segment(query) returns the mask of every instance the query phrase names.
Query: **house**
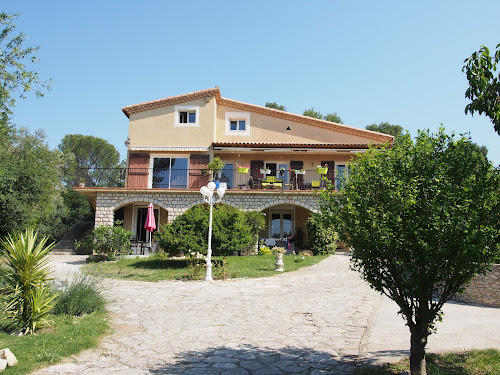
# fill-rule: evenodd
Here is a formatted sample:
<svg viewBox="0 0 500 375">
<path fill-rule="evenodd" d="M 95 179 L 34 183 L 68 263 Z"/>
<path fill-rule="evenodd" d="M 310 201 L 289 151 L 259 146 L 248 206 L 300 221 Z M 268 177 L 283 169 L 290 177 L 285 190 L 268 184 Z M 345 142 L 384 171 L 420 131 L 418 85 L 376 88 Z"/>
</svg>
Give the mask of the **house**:
<svg viewBox="0 0 500 375">
<path fill-rule="evenodd" d="M 95 226 L 112 225 L 116 218 L 123 219 L 125 227 L 136 234 L 138 240 L 146 240 L 144 225 L 148 203 L 154 203 L 157 223 L 168 223 L 191 207 L 204 203 L 199 189 L 213 177 L 227 189 L 222 202 L 246 210 L 258 210 L 266 213 L 267 225 L 260 235 L 264 238 L 286 238 L 294 234 L 303 243 L 307 238 L 306 221 L 311 213 L 318 210 L 317 191 L 324 187 L 323 177 L 333 182 L 336 189 L 340 188 L 341 178 L 347 171 L 346 165 L 356 153 L 365 152 L 370 143 L 379 144 L 394 141 L 392 136 L 229 99 L 221 97 L 219 87 L 128 106 L 121 110 L 129 119 L 129 131 L 127 141 L 127 169 L 123 171 L 121 184 L 111 183 L 102 187 L 81 187 L 75 189 L 88 197 L 95 209 Z M 218 156 L 226 165 L 213 175 L 206 165 Z"/>
</svg>

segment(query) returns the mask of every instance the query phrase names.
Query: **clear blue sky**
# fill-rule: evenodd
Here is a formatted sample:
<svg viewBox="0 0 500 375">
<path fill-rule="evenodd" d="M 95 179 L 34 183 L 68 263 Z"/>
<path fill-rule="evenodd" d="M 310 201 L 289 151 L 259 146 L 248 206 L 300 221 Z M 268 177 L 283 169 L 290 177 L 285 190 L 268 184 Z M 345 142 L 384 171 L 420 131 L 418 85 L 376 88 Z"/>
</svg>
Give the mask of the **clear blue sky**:
<svg viewBox="0 0 500 375">
<path fill-rule="evenodd" d="M 43 44 L 38 54 L 40 61 L 34 68 L 43 78 L 53 78 L 53 89 L 42 99 L 31 98 L 17 102 L 13 123 L 34 129 L 45 128 L 50 147 L 56 147 L 66 133 L 79 133 L 102 137 L 117 147 L 123 158 L 126 154 L 123 143 L 128 134 L 128 120 L 121 110 L 124 106 L 217 86 L 224 97 L 260 105 L 272 100 L 286 106 L 289 112 L 298 113 L 313 106 L 322 113 L 337 112 L 345 124 L 364 128 L 368 124 L 384 121 L 401 125 L 415 135 L 418 129 L 437 130 L 442 122 L 448 132 L 462 133 L 470 131 L 473 141 L 489 148 L 489 159 L 500 165 L 500 139 L 487 117 L 464 115 L 467 80 L 462 72 L 463 60 L 483 44 L 493 50 L 500 41 L 500 1 L 274 1 L 93 1 L 39 1 L 3 0 L 0 10 L 9 13 L 20 13 L 17 29 L 29 35 L 29 44 Z"/>
</svg>

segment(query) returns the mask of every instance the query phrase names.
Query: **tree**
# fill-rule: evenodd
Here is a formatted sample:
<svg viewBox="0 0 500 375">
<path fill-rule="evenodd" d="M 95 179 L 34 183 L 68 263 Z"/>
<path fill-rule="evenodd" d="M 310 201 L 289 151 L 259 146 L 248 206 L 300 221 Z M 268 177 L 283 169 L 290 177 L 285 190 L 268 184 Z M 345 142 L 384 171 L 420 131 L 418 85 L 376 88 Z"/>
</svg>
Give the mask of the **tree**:
<svg viewBox="0 0 500 375">
<path fill-rule="evenodd" d="M 68 186 L 77 186 L 79 182 L 83 182 L 88 186 L 100 186 L 104 184 L 108 186 L 121 186 L 123 181 L 123 175 L 119 169 L 124 165 L 119 163 L 120 156 L 116 148 L 105 140 L 97 137 L 78 134 L 69 134 L 64 137 L 59 146 L 60 151 L 64 154 L 64 177 L 65 181 Z"/>
<path fill-rule="evenodd" d="M 3 124 L 11 113 L 15 103 L 14 92 L 18 93 L 20 98 L 25 98 L 27 93 L 34 90 L 35 96 L 40 97 L 44 95 L 43 91 L 50 88 L 51 81 L 43 81 L 39 78 L 38 73 L 30 70 L 26 67 L 25 61 L 35 64 L 38 60 L 35 54 L 41 46 L 29 47 L 25 47 L 24 43 L 27 38 L 25 34 L 20 33 L 16 35 L 12 35 L 15 31 L 16 26 L 13 22 L 19 15 L 10 15 L 3 12 L 0 15 L 0 23 L 4 29 L 0 33 L 0 119 Z"/>
<path fill-rule="evenodd" d="M 469 87 L 464 96 L 472 101 L 465 108 L 465 114 L 470 113 L 479 112 L 479 114 L 484 114 L 489 117 L 494 126 L 495 131 L 500 135 L 500 71 L 496 70 L 500 59 L 500 45 L 498 43 L 496 52 L 494 56 L 490 56 L 489 49 L 484 45 L 464 61 L 464 66 L 462 70 L 466 75 L 469 82 Z"/>
<path fill-rule="evenodd" d="M 365 127 L 368 130 L 374 131 L 387 134 L 392 135 L 396 138 L 400 137 L 403 133 L 404 130 L 402 126 L 398 125 L 393 125 L 387 122 L 381 122 L 378 124 L 374 123 Z"/>
<path fill-rule="evenodd" d="M 8 136 L 2 143 L 2 152 L 0 152 L 0 213 L 0 237 L 4 237 L 7 233 L 22 230 L 28 226 L 39 228 L 41 233 L 47 235 L 55 225 L 57 217 L 54 213 L 63 206 L 58 187 L 60 182 L 60 168 L 61 160 L 60 153 L 56 150 L 50 150 L 45 141 L 45 135 L 41 130 L 31 133 L 25 128 L 16 129 L 11 128 Z"/>
<path fill-rule="evenodd" d="M 435 328 L 435 322 L 441 318 L 443 304 L 456 294 L 461 292 L 469 281 L 477 274 L 485 273 L 500 256 L 500 174 L 470 140 L 464 137 L 457 140 L 441 131 L 435 135 L 420 131 L 414 143 L 407 133 L 394 146 L 380 149 L 371 148 L 350 167 L 348 179 L 342 192 L 337 194 L 331 189 L 322 192 L 320 203 L 324 221 L 337 225 L 341 239 L 353 248 L 352 265 L 372 287 L 397 303 L 411 333 L 411 345 L 410 366 L 412 374 L 425 374 L 425 348 L 428 337 Z"/>
<path fill-rule="evenodd" d="M 279 110 L 286 112 L 286 107 L 282 105 L 280 105 L 275 102 L 266 102 L 265 107 L 271 108 Z"/>
<path fill-rule="evenodd" d="M 327 114 L 328 115 L 323 116 L 319 111 L 315 111 L 313 107 L 309 108 L 311 109 L 306 109 L 303 113 L 304 116 L 306 116 L 324 120 L 336 123 L 341 124 L 343 123 L 339 115 L 335 112 Z"/>
<path fill-rule="evenodd" d="M 319 112 L 314 110 L 314 108 L 312 107 L 309 109 L 304 110 L 303 115 L 306 116 L 319 119 L 323 119 L 323 115 Z"/>
</svg>

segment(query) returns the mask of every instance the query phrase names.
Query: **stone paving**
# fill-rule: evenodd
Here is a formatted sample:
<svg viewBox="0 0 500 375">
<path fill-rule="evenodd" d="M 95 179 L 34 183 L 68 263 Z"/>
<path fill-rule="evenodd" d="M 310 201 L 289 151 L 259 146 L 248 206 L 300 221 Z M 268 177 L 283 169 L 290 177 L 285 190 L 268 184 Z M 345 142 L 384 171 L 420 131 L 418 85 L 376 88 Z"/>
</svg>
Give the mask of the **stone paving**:
<svg viewBox="0 0 500 375">
<path fill-rule="evenodd" d="M 60 364 L 39 371 L 35 374 L 204 374 L 350 374 L 362 358 L 374 360 L 382 351 L 392 359 L 404 354 L 409 345 L 409 336 L 401 319 L 386 309 L 394 303 L 374 292 L 355 272 L 348 270 L 349 256 L 335 255 L 314 266 L 268 278 L 205 282 L 189 282 L 173 281 L 154 283 L 120 280 L 105 280 L 111 302 L 110 307 L 113 332 L 105 338 L 98 349 L 86 351 Z M 78 257 L 54 256 L 58 276 L 78 268 Z M 392 326 L 399 331 L 398 338 L 402 343 L 395 347 L 390 346 Z M 389 326 L 380 328 L 373 326 L 384 320 L 380 313 L 386 314 Z M 500 339 L 496 339 L 490 347 L 500 347 Z M 500 318 L 500 309 L 495 309 L 493 317 Z"/>
</svg>

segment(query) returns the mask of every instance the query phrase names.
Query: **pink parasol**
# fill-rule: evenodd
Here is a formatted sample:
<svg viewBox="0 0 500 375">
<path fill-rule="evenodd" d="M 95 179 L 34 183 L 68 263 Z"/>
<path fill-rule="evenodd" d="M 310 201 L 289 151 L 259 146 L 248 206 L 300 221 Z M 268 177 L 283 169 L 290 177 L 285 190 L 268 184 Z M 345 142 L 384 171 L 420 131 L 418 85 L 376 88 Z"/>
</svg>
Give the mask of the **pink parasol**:
<svg viewBox="0 0 500 375">
<path fill-rule="evenodd" d="M 149 246 L 151 249 L 151 236 L 152 238 L 151 232 L 153 232 L 156 228 L 156 226 L 154 214 L 154 207 L 152 203 L 150 203 L 148 207 L 148 210 L 146 220 L 144 227 L 149 233 L 150 231 L 149 238 Z"/>
</svg>

